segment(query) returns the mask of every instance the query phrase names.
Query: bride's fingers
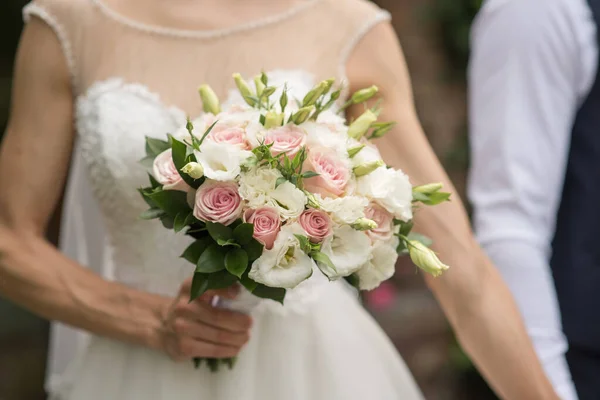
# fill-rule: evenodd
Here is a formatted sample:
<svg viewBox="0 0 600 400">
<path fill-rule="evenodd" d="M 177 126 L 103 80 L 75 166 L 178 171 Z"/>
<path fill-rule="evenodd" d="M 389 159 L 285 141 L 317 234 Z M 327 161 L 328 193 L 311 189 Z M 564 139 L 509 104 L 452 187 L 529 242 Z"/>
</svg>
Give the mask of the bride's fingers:
<svg viewBox="0 0 600 400">
<path fill-rule="evenodd" d="M 176 307 L 175 312 L 176 319 L 182 318 L 195 320 L 209 325 L 213 327 L 239 333 L 247 333 L 251 326 L 252 322 L 251 318 L 247 315 L 229 310 L 211 306 L 200 301 L 195 301 L 188 304 L 181 303 Z"/>
<path fill-rule="evenodd" d="M 222 345 L 226 345 L 240 348 L 248 342 L 249 338 L 249 332 L 240 333 L 232 332 L 196 322 L 191 320 L 179 319 L 175 323 L 173 328 L 175 332 L 181 336 L 189 336 L 196 339 Z"/>
<path fill-rule="evenodd" d="M 216 358 L 228 358 L 237 356 L 239 354 L 240 348 L 239 348 L 200 341 L 187 337 L 169 343 L 167 351 L 173 359 L 180 361 L 188 360 L 195 357 Z"/>
</svg>

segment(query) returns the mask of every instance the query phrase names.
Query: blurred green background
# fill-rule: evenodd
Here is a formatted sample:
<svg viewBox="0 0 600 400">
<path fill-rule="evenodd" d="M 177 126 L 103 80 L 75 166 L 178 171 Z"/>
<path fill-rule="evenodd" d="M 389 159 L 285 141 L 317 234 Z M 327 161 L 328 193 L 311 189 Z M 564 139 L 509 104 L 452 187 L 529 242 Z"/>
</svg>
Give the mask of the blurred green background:
<svg viewBox="0 0 600 400">
<path fill-rule="evenodd" d="M 468 149 L 466 136 L 465 73 L 468 57 L 468 33 L 471 22 L 481 4 L 481 0 L 380 0 L 375 2 L 392 12 L 394 25 L 403 46 L 413 81 L 415 99 L 422 123 L 435 150 L 444 163 L 460 193 L 464 193 L 465 173 L 468 163 Z M 366 298 L 366 305 L 393 340 L 413 372 L 427 399 L 438 400 L 483 400 L 495 398 L 457 345 L 442 313 L 413 267 L 403 261 L 398 264 L 398 273 L 392 283 Z M 42 388 L 47 348 L 48 324 L 0 299 L 0 400 L 40 400 L 45 398 Z M 3 0 L 0 6 L 0 136 L 4 130 L 8 115 L 12 72 L 14 54 L 22 27 L 21 10 L 26 0 Z M 49 235 L 53 241 L 56 235 Z"/>
</svg>

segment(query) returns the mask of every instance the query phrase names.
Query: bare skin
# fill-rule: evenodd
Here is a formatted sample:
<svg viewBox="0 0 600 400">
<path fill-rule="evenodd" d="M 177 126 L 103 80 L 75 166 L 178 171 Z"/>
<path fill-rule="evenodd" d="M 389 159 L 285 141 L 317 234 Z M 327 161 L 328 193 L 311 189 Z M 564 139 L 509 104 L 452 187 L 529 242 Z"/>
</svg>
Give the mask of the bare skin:
<svg viewBox="0 0 600 400">
<path fill-rule="evenodd" d="M 452 267 L 439 278 L 426 275 L 426 282 L 437 298 L 464 348 L 498 394 L 504 399 L 558 399 L 537 358 L 511 294 L 495 268 L 474 239 L 465 210 L 459 197 L 455 194 L 450 202 L 434 207 L 420 209 L 416 215 L 416 230 L 432 238 L 440 258 Z M 414 106 L 409 74 L 396 36 L 390 24 L 381 24 L 371 31 L 356 48 L 347 66 L 347 74 L 353 91 L 375 84 L 380 88 L 384 109 L 379 120 L 398 122 L 394 130 L 375 142 L 387 164 L 401 169 L 410 176 L 413 184 L 443 182 L 446 191 L 456 192 L 429 144 L 420 125 Z M 356 117 L 364 111 L 361 106 L 350 110 L 350 115 Z"/>
<path fill-rule="evenodd" d="M 188 304 L 190 281 L 183 282 L 178 296 L 174 299 L 138 291 L 117 283 L 107 281 L 63 255 L 44 239 L 45 228 L 62 192 L 69 161 L 74 133 L 72 124 L 73 102 L 67 67 L 55 36 L 43 22 L 34 19 L 26 26 L 16 60 L 11 117 L 0 155 L 0 183 L 3 187 L 0 202 L 0 294 L 10 300 L 47 319 L 58 320 L 99 335 L 146 346 L 165 352 L 177 360 L 205 357 L 222 358 L 236 356 L 249 338 L 251 319 L 245 315 L 211 307 L 206 300 L 216 293 L 207 294 L 204 298 Z M 41 168 L 32 168 L 30 160 L 35 160 Z M 232 296 L 230 292 L 219 292 L 224 297 Z"/>
<path fill-rule="evenodd" d="M 224 310 L 216 310 L 208 305 L 211 294 L 188 305 L 189 281 L 183 283 L 178 297 L 174 299 L 138 291 L 104 279 L 65 257 L 44 239 L 45 228 L 62 192 L 68 167 L 73 139 L 73 99 L 69 84 L 68 71 L 57 40 L 48 27 L 35 19 L 27 25 L 22 38 L 16 64 L 11 118 L 0 154 L 0 274 L 0 295 L 47 319 L 58 320 L 96 334 L 163 351 L 178 361 L 198 357 L 230 357 L 236 355 L 248 338 L 251 322 L 248 316 Z M 458 197 L 450 203 L 421 211 L 418 216 L 419 231 L 433 238 L 440 257 L 453 268 L 440 278 L 427 280 L 466 349 L 497 392 L 505 399 L 557 399 L 539 364 L 511 296 L 494 268 L 473 239 L 464 209 Z M 448 190 L 454 189 L 424 136 L 414 109 L 409 77 L 399 45 L 391 27 L 384 23 L 371 31 L 357 47 L 348 63 L 347 72 L 352 90 L 376 84 L 381 88 L 386 107 L 381 119 L 398 121 L 397 128 L 377 143 L 389 165 L 401 168 L 417 183 L 443 182 Z M 157 23 L 165 2 L 154 0 L 145 9 L 150 10 L 147 19 Z M 213 7 L 221 8 L 218 23 L 227 26 L 235 23 L 226 19 L 225 4 L 219 6 L 215 0 Z M 187 21 L 189 28 L 202 28 L 202 22 Z M 188 0 L 176 0 L 179 8 L 194 3 Z M 137 0 L 121 3 L 133 7 Z M 363 110 L 349 110 L 355 116 Z M 178 18 L 175 10 L 169 18 Z M 220 292 L 224 297 L 234 294 Z"/>
</svg>

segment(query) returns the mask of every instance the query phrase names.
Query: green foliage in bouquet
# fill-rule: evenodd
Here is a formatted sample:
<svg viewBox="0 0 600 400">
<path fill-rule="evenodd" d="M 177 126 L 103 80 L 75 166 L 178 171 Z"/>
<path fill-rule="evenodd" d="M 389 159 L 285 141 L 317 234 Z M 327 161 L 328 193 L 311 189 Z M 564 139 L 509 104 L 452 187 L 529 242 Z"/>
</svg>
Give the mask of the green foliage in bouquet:
<svg viewBox="0 0 600 400">
<path fill-rule="evenodd" d="M 150 185 L 138 190 L 149 207 L 140 217 L 148 220 L 159 219 L 166 228 L 183 233 L 195 239 L 180 256 L 195 266 L 190 296 L 191 302 L 210 290 L 223 289 L 238 283 L 255 296 L 284 303 L 287 287 L 291 287 L 299 281 L 292 281 L 274 288 L 258 281 L 264 278 L 253 275 L 252 266 L 263 254 L 264 245 L 254 237 L 254 225 L 241 219 L 225 224 L 203 221 L 197 218 L 187 192 L 166 188 L 153 176 L 149 174 Z M 334 79 L 321 81 L 300 100 L 289 100 L 286 87 L 276 102 L 271 98 L 277 89 L 269 84 L 269 78 L 263 73 L 254 79 L 255 89 L 251 88 L 239 74 L 234 74 L 234 81 L 245 102 L 259 112 L 256 117 L 265 130 L 281 127 L 287 124 L 299 125 L 316 120 L 339 100 L 342 89 L 333 90 Z M 202 157 L 201 145 L 219 121 L 214 122 L 199 137 L 192 122 L 188 121 L 186 126 L 187 134 L 180 139 L 168 134 L 168 140 L 146 138 L 146 157 L 141 161 L 144 166 L 151 166 L 157 157 L 170 150 L 172 163 L 181 179 L 191 188 L 201 190 L 206 180 Z M 285 153 L 273 154 L 273 143 L 262 142 L 244 154 L 239 166 L 242 173 L 258 168 L 274 169 L 280 176 L 276 179 L 274 190 L 285 184 L 306 196 L 306 206 L 316 210 L 321 208 L 318 198 L 305 188 L 305 180 L 319 176 L 317 172 L 304 169 L 308 154 L 307 148 L 303 146 L 294 154 L 289 156 Z M 368 108 L 365 103 L 378 93 L 376 86 L 357 91 L 339 109 L 339 113 L 354 104 L 365 104 L 365 112 L 347 127 L 347 136 L 356 144 L 346 150 L 351 160 L 367 146 L 368 141 L 382 137 L 395 125 L 391 122 L 377 122 L 380 111 L 378 106 Z M 423 270 L 435 276 L 439 275 L 447 268 L 428 247 L 431 243 L 428 239 L 412 232 L 413 221 L 394 220 L 394 235 L 398 237 L 397 253 L 409 255 L 414 263 Z M 300 232 L 289 236 L 297 241 L 295 247 L 288 247 L 282 259 L 288 262 L 298 255 L 293 252 L 300 251 L 313 260 L 321 272 L 331 280 L 343 277 L 355 287 L 361 289 L 361 279 L 358 274 L 339 270 L 322 248 L 322 243 L 315 242 Z M 441 191 L 442 184 L 430 184 L 412 188 L 413 205 L 436 205 L 449 200 L 450 194 Z M 203 85 L 199 90 L 205 112 L 217 115 L 222 111 L 218 98 L 209 86 Z M 386 165 L 380 160 L 357 163 L 351 171 L 359 179 Z M 351 231 L 368 231 L 378 227 L 375 221 L 365 218 L 360 218 L 352 223 L 346 223 Z M 210 369 L 217 369 L 222 362 L 233 366 L 233 359 L 221 360 L 207 359 Z M 292 101 L 296 101 L 294 111 L 286 111 Z M 277 206 L 287 211 L 286 205 L 275 199 Z M 313 273 L 311 268 L 300 278 L 306 279 Z M 397 171 L 403 179 L 407 179 L 401 172 Z"/>
</svg>

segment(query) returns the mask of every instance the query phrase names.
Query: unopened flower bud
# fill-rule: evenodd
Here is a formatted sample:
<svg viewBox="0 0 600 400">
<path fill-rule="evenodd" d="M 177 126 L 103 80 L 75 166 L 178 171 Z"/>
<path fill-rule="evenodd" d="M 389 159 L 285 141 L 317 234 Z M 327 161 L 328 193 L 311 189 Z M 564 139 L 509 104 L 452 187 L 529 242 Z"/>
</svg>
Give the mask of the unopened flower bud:
<svg viewBox="0 0 600 400">
<path fill-rule="evenodd" d="M 349 158 L 352 158 L 358 154 L 365 146 L 364 144 L 360 144 L 349 148 L 347 151 Z"/>
<path fill-rule="evenodd" d="M 196 162 L 190 162 L 184 166 L 181 170 L 184 173 L 188 175 L 192 178 L 194 179 L 198 179 L 204 176 L 204 170 L 201 164 L 200 164 Z"/>
<path fill-rule="evenodd" d="M 321 205 L 314 194 L 308 191 L 304 190 L 304 194 L 306 195 L 307 201 L 308 206 L 309 206 L 316 209 L 320 209 Z"/>
<path fill-rule="evenodd" d="M 253 98 L 253 94 L 248 84 L 247 84 L 239 73 L 234 73 L 233 76 L 236 85 L 239 91 L 244 99 L 248 105 L 254 107 L 256 103 Z"/>
<path fill-rule="evenodd" d="M 428 195 L 439 192 L 442 188 L 443 187 L 442 183 L 432 183 L 424 185 L 413 187 L 413 192 L 416 192 Z"/>
<path fill-rule="evenodd" d="M 410 240 L 408 247 L 409 254 L 411 259 L 416 266 L 435 277 L 441 275 L 446 270 L 450 267 L 442 263 L 434 252 L 419 241 L 414 240 Z"/>
<path fill-rule="evenodd" d="M 284 112 L 286 107 L 288 103 L 288 101 L 287 88 L 284 88 L 282 95 L 281 95 L 279 103 L 280 103 L 281 111 Z"/>
<path fill-rule="evenodd" d="M 328 81 L 321 81 L 317 86 L 307 93 L 303 100 L 303 107 L 314 105 L 317 101 L 326 91 L 329 85 Z"/>
<path fill-rule="evenodd" d="M 297 125 L 299 125 L 306 121 L 310 116 L 310 115 L 315 109 L 314 105 L 309 106 L 305 107 L 299 109 L 292 117 L 292 122 L 293 122 Z"/>
<path fill-rule="evenodd" d="M 270 111 L 265 114 L 265 119 L 264 126 L 267 130 L 268 129 L 275 127 L 281 126 L 283 122 L 284 115 L 281 113 L 277 113 L 273 111 Z"/>
<path fill-rule="evenodd" d="M 352 95 L 351 99 L 352 103 L 357 104 L 362 103 L 367 101 L 377 94 L 378 92 L 378 87 L 374 85 L 371 87 L 359 90 Z"/>
<path fill-rule="evenodd" d="M 218 98 L 216 94 L 213 90 L 209 85 L 203 84 L 205 85 L 200 86 L 199 91 L 200 96 L 203 104 L 203 110 L 208 113 L 211 113 L 215 115 L 221 113 L 220 103 Z"/>
<path fill-rule="evenodd" d="M 357 140 L 363 137 L 370 128 L 373 123 L 377 121 L 377 115 L 370 110 L 367 110 L 350 125 L 348 129 L 348 136 Z"/>
<path fill-rule="evenodd" d="M 363 163 L 358 165 L 359 166 L 354 167 L 353 171 L 356 177 L 359 177 L 367 175 L 379 168 L 385 166 L 385 163 L 381 160 L 375 160 L 377 161 L 372 161 Z"/>
<path fill-rule="evenodd" d="M 325 93 L 326 93 L 330 91 L 332 87 L 335 82 L 335 78 L 331 78 L 322 82 L 326 83 L 325 89 Z"/>
<path fill-rule="evenodd" d="M 378 224 L 373 220 L 366 218 L 360 218 L 354 222 L 351 226 L 353 229 L 363 231 L 372 230 L 377 228 Z"/>
<path fill-rule="evenodd" d="M 257 96 L 261 96 L 266 86 L 265 85 L 262 81 L 261 76 L 262 75 L 259 75 L 254 78 L 254 81 L 256 89 Z"/>
<path fill-rule="evenodd" d="M 262 95 L 266 98 L 267 98 L 273 94 L 274 92 L 275 94 L 276 88 L 274 87 L 266 87 L 263 92 Z"/>
</svg>

